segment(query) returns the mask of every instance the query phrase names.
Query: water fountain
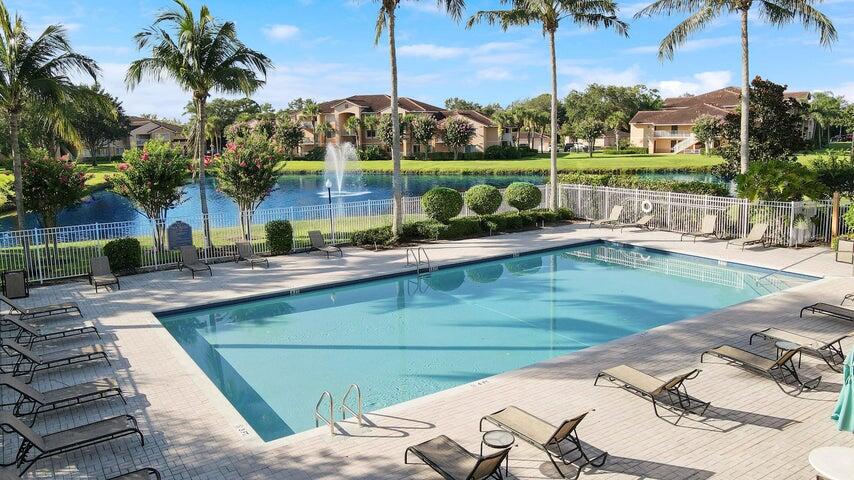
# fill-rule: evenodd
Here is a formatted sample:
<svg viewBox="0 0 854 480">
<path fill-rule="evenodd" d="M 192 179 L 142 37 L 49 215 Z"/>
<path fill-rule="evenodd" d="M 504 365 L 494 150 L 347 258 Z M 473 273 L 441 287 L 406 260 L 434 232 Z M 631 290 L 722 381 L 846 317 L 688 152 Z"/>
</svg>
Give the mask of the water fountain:
<svg viewBox="0 0 854 480">
<path fill-rule="evenodd" d="M 350 142 L 342 145 L 328 144 L 326 148 L 324 167 L 324 178 L 331 187 L 331 197 L 349 197 L 365 195 L 371 193 L 364 188 L 361 170 L 358 165 L 356 149 Z M 327 195 L 327 191 L 320 191 L 319 195 Z"/>
</svg>

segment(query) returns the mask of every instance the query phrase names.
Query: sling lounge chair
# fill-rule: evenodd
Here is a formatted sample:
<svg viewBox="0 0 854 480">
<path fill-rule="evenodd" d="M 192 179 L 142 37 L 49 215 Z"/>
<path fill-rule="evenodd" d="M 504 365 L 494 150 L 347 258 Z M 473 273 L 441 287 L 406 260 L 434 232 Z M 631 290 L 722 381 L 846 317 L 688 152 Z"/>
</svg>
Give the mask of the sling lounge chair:
<svg viewBox="0 0 854 480">
<path fill-rule="evenodd" d="M 131 435 L 138 435 L 144 446 L 144 438 L 134 417 L 130 415 L 123 415 L 48 434 L 43 436 L 36 433 L 20 420 L 9 413 L 3 412 L 0 416 L 0 425 L 5 430 L 13 430 L 23 439 L 12 464 L 22 468 L 21 474 L 25 473 L 34 463 L 41 459 L 77 450 L 82 448 Z"/>
<path fill-rule="evenodd" d="M 30 426 L 34 423 L 38 414 L 82 404 L 115 396 L 119 396 L 126 405 L 127 403 L 118 384 L 115 380 L 106 378 L 79 384 L 41 392 L 12 376 L 8 375 L 0 375 L 0 386 L 6 387 L 18 393 L 18 398 L 12 403 L 5 403 L 0 406 L 14 406 L 13 413 L 17 417 L 32 416 Z"/>
<path fill-rule="evenodd" d="M 5 331 L 16 331 L 15 342 L 24 345 L 31 346 L 36 343 L 61 339 L 83 335 L 94 334 L 101 338 L 100 334 L 95 326 L 87 323 L 82 326 L 76 327 L 62 327 L 44 328 L 35 326 L 24 320 L 9 316 L 0 317 L 0 324 L 11 327 Z"/>
<path fill-rule="evenodd" d="M 803 313 L 807 311 L 814 314 L 821 314 L 844 320 L 854 321 L 854 310 L 830 304 L 821 302 L 803 307 L 800 312 L 800 317 L 803 317 Z"/>
<path fill-rule="evenodd" d="M 341 257 L 343 257 L 343 251 L 337 246 L 327 244 L 320 231 L 309 231 L 308 233 L 311 244 L 311 251 L 319 251 L 325 253 L 327 258 L 333 253 L 337 253 Z"/>
<path fill-rule="evenodd" d="M 161 480 L 161 474 L 156 469 L 152 468 L 145 468 L 131 472 L 121 475 L 109 478 L 108 480 Z"/>
<path fill-rule="evenodd" d="M 90 361 L 103 360 L 111 365 L 110 360 L 100 344 L 91 345 L 78 348 L 50 352 L 44 355 L 40 355 L 13 341 L 2 340 L 2 349 L 11 357 L 18 357 L 14 364 L 0 366 L 1 373 L 10 373 L 15 376 L 28 375 L 28 383 L 32 378 L 35 372 Z"/>
<path fill-rule="evenodd" d="M 593 221 L 590 222 L 589 227 L 595 226 L 608 226 L 612 228 L 612 229 L 619 225 L 619 219 L 623 211 L 624 207 L 621 205 L 615 205 L 612 209 L 608 217 L 607 218 Z"/>
<path fill-rule="evenodd" d="M 800 346 L 802 351 L 812 354 L 822 359 L 829 367 L 835 371 L 840 372 L 845 359 L 841 344 L 842 340 L 854 336 L 854 331 L 843 334 L 829 340 L 822 340 L 775 328 L 767 328 L 763 330 L 755 333 L 750 336 L 749 343 L 752 344 L 755 336 L 766 340 L 791 342 Z"/>
<path fill-rule="evenodd" d="M 478 480 L 492 478 L 501 478 L 500 467 L 510 449 L 504 449 L 487 456 L 479 456 L 470 452 L 447 436 L 441 435 L 420 444 L 408 447 L 405 452 L 404 459 L 405 464 L 410 464 L 409 457 L 410 452 L 447 480 Z"/>
<path fill-rule="evenodd" d="M 680 237 L 680 241 L 684 240 L 685 237 L 692 237 L 695 243 L 697 238 L 712 238 L 717 236 L 716 231 L 717 215 L 710 215 L 706 214 L 703 218 L 700 231 L 698 232 L 683 233 Z"/>
<path fill-rule="evenodd" d="M 18 315 L 22 319 L 28 319 L 39 318 L 75 312 L 82 316 L 79 306 L 73 302 L 40 306 L 29 308 L 24 308 L 19 306 L 4 296 L 0 296 L 0 301 L 10 307 L 8 314 L 13 315 Z"/>
<path fill-rule="evenodd" d="M 710 403 L 697 401 L 688 395 L 684 382 L 696 378 L 701 371 L 697 369 L 673 377 L 667 380 L 663 380 L 626 365 L 621 365 L 601 371 L 597 376 L 594 382 L 594 387 L 603 376 L 612 382 L 622 384 L 623 388 L 651 399 L 655 415 L 661 418 L 657 408 L 657 398 L 666 400 L 665 404 L 681 412 L 675 423 L 676 425 L 686 413 L 704 414 Z"/>
<path fill-rule="evenodd" d="M 263 264 L 265 268 L 269 268 L 269 263 L 268 259 L 257 254 L 253 250 L 250 242 L 236 242 L 237 253 L 236 260 L 248 263 L 253 270 L 256 264 L 259 265 Z"/>
<path fill-rule="evenodd" d="M 801 380 L 793 361 L 794 356 L 800 352 L 801 348 L 785 351 L 777 360 L 752 353 L 739 348 L 727 345 L 722 345 L 701 354 L 701 364 L 707 354 L 712 355 L 744 368 L 769 375 L 783 391 L 781 381 L 785 381 L 790 377 L 793 382 L 799 386 L 798 395 L 805 389 L 814 389 L 820 384 L 821 376 L 807 381 Z"/>
<path fill-rule="evenodd" d="M 207 272 L 212 277 L 212 270 L 210 266 L 198 259 L 197 251 L 194 246 L 181 246 L 180 248 L 181 260 L 178 265 L 179 272 L 185 268 L 190 269 L 193 278 L 195 278 L 195 273 L 200 272 Z"/>
<path fill-rule="evenodd" d="M 762 223 L 755 223 L 746 237 L 735 239 L 728 241 L 725 248 L 727 248 L 731 245 L 741 246 L 743 252 L 745 246 L 761 243 L 764 246 L 769 246 L 769 243 L 767 239 L 768 224 Z"/>
<path fill-rule="evenodd" d="M 634 222 L 620 225 L 621 233 L 624 228 L 628 228 L 635 227 L 633 228 L 652 230 L 651 222 L 654 218 L 653 215 L 644 215 Z"/>
<path fill-rule="evenodd" d="M 515 406 L 511 406 L 497 412 L 483 417 L 480 422 L 480 430 L 483 431 L 483 422 L 487 421 L 514 434 L 517 439 L 521 439 L 535 447 L 544 451 L 553 465 L 562 476 L 567 477 L 556 462 L 558 458 L 564 465 L 569 465 L 579 460 L 584 460 L 574 477 L 578 479 L 583 468 L 589 465 L 600 468 L 605 462 L 609 453 L 605 452 L 591 459 L 584 451 L 576 430 L 579 424 L 589 412 L 584 413 L 576 417 L 564 421 L 557 427 Z M 577 451 L 579 455 L 572 459 L 567 459 L 567 455 Z M 571 446 L 567 451 L 561 446 L 567 441 Z"/>
<path fill-rule="evenodd" d="M 94 286 L 96 293 L 97 293 L 99 287 L 105 287 L 107 286 L 116 285 L 117 289 L 121 291 L 120 281 L 113 273 L 111 270 L 108 257 L 104 256 L 90 258 L 90 264 L 89 283 Z"/>
</svg>

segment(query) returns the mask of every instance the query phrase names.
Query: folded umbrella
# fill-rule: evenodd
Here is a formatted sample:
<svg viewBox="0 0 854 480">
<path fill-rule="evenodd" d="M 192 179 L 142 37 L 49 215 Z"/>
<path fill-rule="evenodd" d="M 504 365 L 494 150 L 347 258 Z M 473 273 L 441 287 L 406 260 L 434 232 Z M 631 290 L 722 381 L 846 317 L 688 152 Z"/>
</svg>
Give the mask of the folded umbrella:
<svg viewBox="0 0 854 480">
<path fill-rule="evenodd" d="M 844 363 L 843 370 L 843 384 L 840 395 L 831 418 L 836 422 L 838 430 L 843 431 L 854 432 L 854 350 L 847 357 Z"/>
</svg>

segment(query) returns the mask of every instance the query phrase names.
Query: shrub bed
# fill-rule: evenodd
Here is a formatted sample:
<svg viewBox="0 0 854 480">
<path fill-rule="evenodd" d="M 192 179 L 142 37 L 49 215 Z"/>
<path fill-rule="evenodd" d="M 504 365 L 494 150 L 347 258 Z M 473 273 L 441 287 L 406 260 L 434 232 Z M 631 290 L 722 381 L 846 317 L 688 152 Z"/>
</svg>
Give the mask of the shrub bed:
<svg viewBox="0 0 854 480">
<path fill-rule="evenodd" d="M 303 160 L 316 161 L 320 161 L 325 160 L 326 149 L 323 147 L 314 147 L 305 154 L 302 158 Z"/>
<path fill-rule="evenodd" d="M 629 155 L 644 154 L 648 154 L 648 150 L 643 147 L 625 146 L 627 147 L 621 147 L 619 150 L 615 147 L 607 147 L 602 149 L 601 151 L 603 154 L 614 155 Z"/>
<path fill-rule="evenodd" d="M 142 266 L 142 257 L 141 246 L 139 240 L 135 238 L 121 238 L 106 242 L 103 247 L 104 254 L 108 257 L 110 267 L 113 272 L 117 274 L 133 273 Z"/>
<path fill-rule="evenodd" d="M 293 247 L 293 229 L 291 223 L 286 220 L 275 220 L 265 224 L 265 231 L 270 251 L 272 255 L 280 255 L 290 253 Z"/>
<path fill-rule="evenodd" d="M 729 188 L 725 185 L 710 182 L 694 181 L 660 180 L 648 179 L 635 175 L 592 174 L 587 173 L 562 174 L 559 178 L 560 183 L 576 184 L 657 191 L 667 191 L 677 193 L 718 196 L 730 196 Z"/>
<path fill-rule="evenodd" d="M 368 247 L 389 245 L 394 243 L 395 238 L 392 232 L 391 226 L 384 226 L 375 228 L 353 232 L 351 239 L 351 244 L 358 246 Z"/>
</svg>

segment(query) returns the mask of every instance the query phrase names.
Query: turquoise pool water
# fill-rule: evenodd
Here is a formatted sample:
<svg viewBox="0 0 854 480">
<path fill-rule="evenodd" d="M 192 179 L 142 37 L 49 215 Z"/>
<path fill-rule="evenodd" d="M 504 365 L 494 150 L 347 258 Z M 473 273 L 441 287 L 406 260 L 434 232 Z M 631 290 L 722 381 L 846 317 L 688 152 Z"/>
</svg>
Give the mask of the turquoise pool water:
<svg viewBox="0 0 854 480">
<path fill-rule="evenodd" d="M 406 275 L 272 298 L 159 316 L 161 322 L 258 434 L 267 441 L 314 427 L 313 408 L 322 391 L 330 390 L 338 401 L 350 383 L 361 385 L 366 411 L 374 410 L 662 325 L 715 310 L 807 282 L 812 278 L 602 242 L 441 270 L 425 276 Z"/>
</svg>

